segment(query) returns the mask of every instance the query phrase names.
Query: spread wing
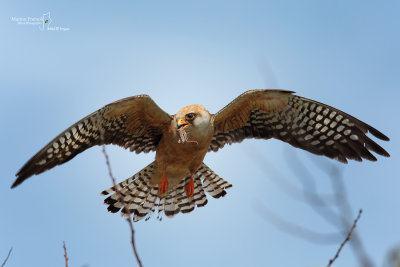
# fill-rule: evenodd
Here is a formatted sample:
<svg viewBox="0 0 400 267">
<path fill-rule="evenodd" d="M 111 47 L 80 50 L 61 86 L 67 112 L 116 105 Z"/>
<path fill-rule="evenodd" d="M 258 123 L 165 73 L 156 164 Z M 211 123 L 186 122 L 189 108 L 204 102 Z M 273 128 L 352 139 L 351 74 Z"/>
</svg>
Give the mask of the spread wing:
<svg viewBox="0 0 400 267">
<path fill-rule="evenodd" d="M 323 155 L 347 163 L 347 158 L 359 161 L 363 158 L 373 161 L 377 161 L 370 151 L 388 157 L 389 155 L 385 150 L 366 135 L 369 132 L 378 138 L 388 142 L 389 138 L 374 128 L 350 115 L 328 105 L 309 99 L 294 95 L 292 91 L 280 90 L 251 90 L 244 93 L 213 116 L 215 131 L 209 150 L 216 151 L 228 144 L 239 142 L 246 138 L 259 138 L 264 139 L 275 138 L 318 155 Z"/>
<path fill-rule="evenodd" d="M 29 160 L 16 174 L 17 178 L 11 188 L 15 187 L 34 174 L 39 174 L 58 165 L 62 164 L 70 160 L 81 152 L 95 145 L 110 144 L 115 144 L 125 148 L 128 148 L 136 153 L 154 151 L 161 138 L 163 128 L 170 124 L 171 116 L 164 112 L 148 95 L 139 95 L 120 100 L 107 105 L 82 119 L 61 133 Z"/>
</svg>

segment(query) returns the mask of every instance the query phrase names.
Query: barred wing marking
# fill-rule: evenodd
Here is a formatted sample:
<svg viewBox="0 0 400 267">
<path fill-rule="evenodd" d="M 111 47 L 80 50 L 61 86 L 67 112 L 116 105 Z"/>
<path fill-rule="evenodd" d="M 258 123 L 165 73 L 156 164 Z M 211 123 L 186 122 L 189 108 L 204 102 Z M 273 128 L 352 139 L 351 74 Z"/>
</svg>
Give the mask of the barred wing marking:
<svg viewBox="0 0 400 267">
<path fill-rule="evenodd" d="M 313 100 L 294 95 L 292 91 L 278 90 L 250 90 L 238 97 L 214 116 L 215 132 L 209 150 L 217 151 L 225 145 L 240 142 L 246 138 L 259 138 L 264 139 L 275 138 L 318 155 L 324 155 L 346 163 L 348 158 L 359 161 L 363 158 L 373 161 L 377 161 L 370 151 L 388 157 L 388 153 L 365 134 L 369 132 L 376 137 L 387 142 L 389 138 L 371 126 L 340 110 Z"/>
<path fill-rule="evenodd" d="M 148 95 L 139 95 L 120 100 L 107 105 L 82 119 L 67 129 L 55 138 L 28 161 L 16 174 L 17 178 L 12 187 L 12 189 L 34 174 L 39 174 L 58 165 L 65 163 L 81 152 L 95 145 L 110 144 L 115 144 L 125 148 L 128 148 L 136 153 L 154 151 L 162 135 L 162 129 L 167 126 L 172 118 L 160 108 L 156 104 Z"/>
</svg>

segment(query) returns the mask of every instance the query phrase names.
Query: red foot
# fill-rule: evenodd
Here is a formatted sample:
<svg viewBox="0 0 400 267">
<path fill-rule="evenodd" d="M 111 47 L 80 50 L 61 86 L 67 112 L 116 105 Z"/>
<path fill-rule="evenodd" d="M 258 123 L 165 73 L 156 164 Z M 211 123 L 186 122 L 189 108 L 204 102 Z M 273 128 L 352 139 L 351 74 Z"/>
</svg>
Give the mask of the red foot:
<svg viewBox="0 0 400 267">
<path fill-rule="evenodd" d="M 185 185 L 185 189 L 187 194 L 187 198 L 191 198 L 189 197 L 193 196 L 194 192 L 194 187 L 193 174 L 191 174 L 191 177 L 189 183 Z"/>
<path fill-rule="evenodd" d="M 161 180 L 160 187 L 159 185 L 159 190 L 158 190 L 160 194 L 165 194 L 167 192 L 168 188 L 168 183 L 166 175 L 166 171 L 164 169 L 163 174 L 163 176 Z"/>
</svg>

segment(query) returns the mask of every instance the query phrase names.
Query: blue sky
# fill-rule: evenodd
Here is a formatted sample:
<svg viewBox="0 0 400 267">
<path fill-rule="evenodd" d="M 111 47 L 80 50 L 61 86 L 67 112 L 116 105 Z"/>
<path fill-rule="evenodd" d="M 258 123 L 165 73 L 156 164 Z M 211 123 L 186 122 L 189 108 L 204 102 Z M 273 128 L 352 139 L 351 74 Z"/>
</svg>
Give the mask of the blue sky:
<svg viewBox="0 0 400 267">
<path fill-rule="evenodd" d="M 99 192 L 111 185 L 100 147 L 95 147 L 81 154 L 66 164 L 30 179 L 14 190 L 9 189 L 15 174 L 25 162 L 55 136 L 78 120 L 106 104 L 125 97 L 147 93 L 166 111 L 172 114 L 187 104 L 203 104 L 213 114 L 247 89 L 282 88 L 336 107 L 357 117 L 380 130 L 392 139 L 389 143 L 379 142 L 391 155 L 390 159 L 379 157 L 377 162 L 352 162 L 346 165 L 327 160 L 342 169 L 354 217 L 359 208 L 365 210 L 356 229 L 374 263 L 381 265 L 390 249 L 400 244 L 399 188 L 400 182 L 398 171 L 400 149 L 398 107 L 400 80 L 400 36 L 399 1 L 294 1 L 152 1 L 86 2 L 48 1 L 4 1 L 0 10 L 0 89 L 1 148 L 0 189 L 3 216 L 0 221 L 0 262 L 11 247 L 15 248 L 6 266 L 63 266 L 62 240 L 66 242 L 71 266 L 134 266 L 135 262 L 130 248 L 128 226 L 118 215 L 108 213 Z M 318 190 L 323 193 L 330 193 L 330 182 L 313 162 L 320 159 L 277 141 L 248 140 L 206 156 L 205 163 L 233 185 L 224 199 L 210 200 L 208 205 L 191 213 L 162 221 L 152 220 L 135 224 L 137 248 L 145 266 L 325 266 L 340 244 L 323 245 L 310 243 L 278 230 L 260 215 L 260 204 L 287 220 L 319 232 L 331 232 L 336 229 L 315 214 L 307 205 L 288 196 L 276 185 L 277 171 L 290 182 L 299 187 L 299 182 L 291 173 L 288 154 L 296 154 L 315 176 Z M 118 147 L 108 148 L 114 174 L 119 181 L 128 178 L 153 160 L 154 154 L 135 155 Z M 52 25 L 70 29 L 66 31 L 40 31 L 38 26 L 20 25 L 12 21 L 10 17 L 40 17 L 47 12 L 51 13 Z M 356 266 L 357 262 L 350 247 L 345 246 L 335 266 Z M 261 153 L 264 157 L 263 169 L 255 157 Z"/>
</svg>

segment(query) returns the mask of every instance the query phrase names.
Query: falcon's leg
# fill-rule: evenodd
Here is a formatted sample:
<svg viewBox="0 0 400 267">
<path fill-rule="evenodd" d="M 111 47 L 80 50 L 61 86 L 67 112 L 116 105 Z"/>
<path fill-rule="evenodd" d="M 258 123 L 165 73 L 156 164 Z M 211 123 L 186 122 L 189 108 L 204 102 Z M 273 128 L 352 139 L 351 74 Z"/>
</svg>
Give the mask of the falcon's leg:
<svg viewBox="0 0 400 267">
<path fill-rule="evenodd" d="M 163 174 L 159 188 L 159 190 L 158 190 L 160 194 L 165 194 L 167 192 L 168 188 L 168 183 L 166 174 L 166 170 L 164 168 L 163 173 Z"/>
<path fill-rule="evenodd" d="M 185 185 L 185 190 L 187 194 L 187 198 L 190 198 L 194 193 L 194 186 L 193 175 L 195 174 L 191 173 L 191 175 L 189 183 Z"/>
</svg>

